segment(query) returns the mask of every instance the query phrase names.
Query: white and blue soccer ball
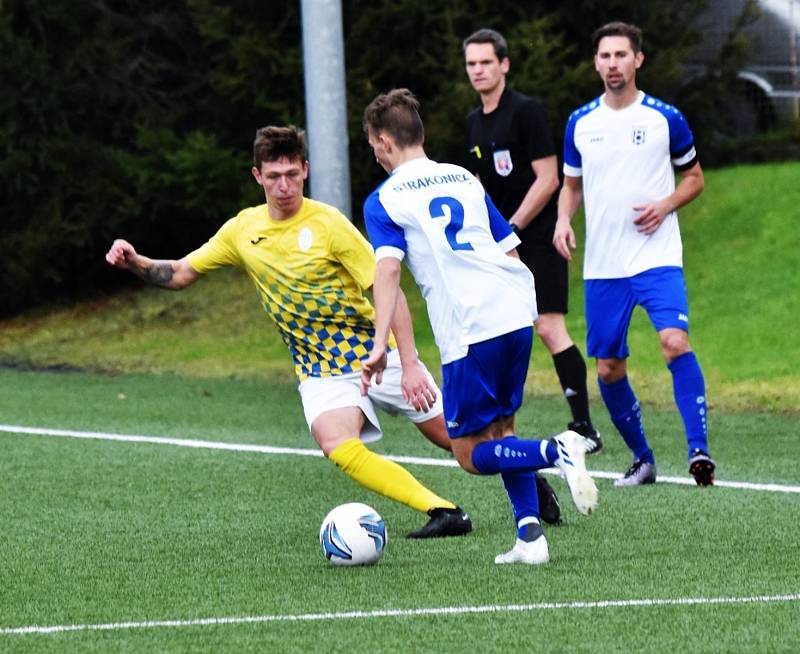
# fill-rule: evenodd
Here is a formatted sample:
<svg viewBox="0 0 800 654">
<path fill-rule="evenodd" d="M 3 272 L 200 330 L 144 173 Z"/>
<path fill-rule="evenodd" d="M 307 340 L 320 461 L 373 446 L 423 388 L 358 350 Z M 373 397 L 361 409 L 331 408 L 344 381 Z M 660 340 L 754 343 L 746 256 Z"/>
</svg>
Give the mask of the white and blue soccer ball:
<svg viewBox="0 0 800 654">
<path fill-rule="evenodd" d="M 363 566 L 375 564 L 381 557 L 386 547 L 388 534 L 384 520 L 374 509 L 364 503 L 347 503 L 338 506 L 331 510 L 324 519 L 320 528 L 319 539 L 322 553 L 334 566 Z"/>
</svg>

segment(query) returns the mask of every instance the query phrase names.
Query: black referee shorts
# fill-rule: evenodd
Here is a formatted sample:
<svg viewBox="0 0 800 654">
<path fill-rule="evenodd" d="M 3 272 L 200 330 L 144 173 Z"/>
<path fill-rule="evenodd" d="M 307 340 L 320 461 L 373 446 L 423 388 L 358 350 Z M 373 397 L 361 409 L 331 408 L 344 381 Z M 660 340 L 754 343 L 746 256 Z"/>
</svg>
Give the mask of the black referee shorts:
<svg viewBox="0 0 800 654">
<path fill-rule="evenodd" d="M 534 274 L 538 313 L 553 313 L 568 314 L 568 290 L 569 286 L 568 271 L 568 262 L 559 254 L 550 240 L 541 240 L 528 237 L 516 248 L 521 259 Z"/>
</svg>

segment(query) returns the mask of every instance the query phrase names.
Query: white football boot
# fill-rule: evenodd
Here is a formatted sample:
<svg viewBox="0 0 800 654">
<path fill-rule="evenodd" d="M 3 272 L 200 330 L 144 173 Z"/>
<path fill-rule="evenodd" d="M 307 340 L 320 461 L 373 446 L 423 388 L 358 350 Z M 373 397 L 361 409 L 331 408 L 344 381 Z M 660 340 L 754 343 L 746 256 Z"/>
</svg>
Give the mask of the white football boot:
<svg viewBox="0 0 800 654">
<path fill-rule="evenodd" d="M 585 463 L 586 445 L 584 437 L 573 431 L 568 430 L 557 435 L 552 439 L 558 450 L 558 459 L 555 464 L 561 471 L 569 487 L 574 504 L 581 514 L 589 515 L 596 509 L 598 502 L 598 490 L 593 480 L 586 470 Z"/>
<path fill-rule="evenodd" d="M 630 487 L 642 485 L 652 484 L 656 482 L 657 473 L 655 464 L 637 459 L 633 463 L 623 476 L 614 481 L 614 487 Z"/>
<path fill-rule="evenodd" d="M 514 547 L 508 552 L 495 556 L 495 564 L 503 564 L 522 563 L 532 565 L 546 564 L 549 560 L 549 551 L 547 542 L 539 522 L 528 525 L 526 536 L 535 538 L 531 543 L 517 537 Z"/>
</svg>

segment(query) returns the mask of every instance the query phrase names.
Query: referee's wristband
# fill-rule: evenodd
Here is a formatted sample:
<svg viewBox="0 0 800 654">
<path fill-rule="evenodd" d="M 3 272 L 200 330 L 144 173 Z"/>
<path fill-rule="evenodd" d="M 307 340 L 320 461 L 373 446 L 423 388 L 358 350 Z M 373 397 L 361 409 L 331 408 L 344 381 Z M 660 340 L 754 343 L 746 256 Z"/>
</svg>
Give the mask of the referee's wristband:
<svg viewBox="0 0 800 654">
<path fill-rule="evenodd" d="M 509 223 L 510 226 L 514 234 L 519 236 L 522 230 L 521 230 L 517 224 L 513 223 Z"/>
</svg>

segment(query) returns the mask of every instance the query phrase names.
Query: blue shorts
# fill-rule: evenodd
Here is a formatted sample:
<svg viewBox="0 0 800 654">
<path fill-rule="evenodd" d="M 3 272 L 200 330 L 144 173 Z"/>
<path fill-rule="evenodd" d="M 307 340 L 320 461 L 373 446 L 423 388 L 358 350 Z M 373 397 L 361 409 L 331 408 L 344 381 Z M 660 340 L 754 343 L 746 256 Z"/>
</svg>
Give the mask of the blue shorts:
<svg viewBox="0 0 800 654">
<path fill-rule="evenodd" d="M 533 327 L 527 327 L 488 340 L 470 345 L 466 356 L 443 366 L 443 380 L 442 389 L 445 419 L 450 437 L 455 438 L 479 432 L 500 418 L 514 415 L 521 405 L 533 341 Z"/>
<path fill-rule="evenodd" d="M 634 308 L 639 304 L 645 311 L 657 332 L 667 328 L 678 328 L 688 332 L 688 303 L 686 287 L 682 267 L 660 267 L 645 271 L 629 278 L 584 280 L 587 329 L 587 355 L 594 358 L 628 358 L 627 334 Z"/>
</svg>

